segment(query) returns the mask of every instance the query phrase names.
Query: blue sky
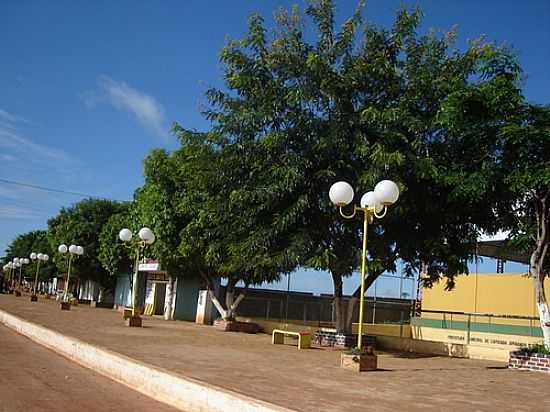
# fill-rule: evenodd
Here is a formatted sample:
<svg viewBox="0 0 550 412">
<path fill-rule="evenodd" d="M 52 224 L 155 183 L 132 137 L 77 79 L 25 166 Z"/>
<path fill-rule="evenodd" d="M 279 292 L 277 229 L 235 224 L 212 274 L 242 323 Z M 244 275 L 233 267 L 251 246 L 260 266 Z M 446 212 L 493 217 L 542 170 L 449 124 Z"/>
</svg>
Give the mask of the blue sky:
<svg viewBox="0 0 550 412">
<path fill-rule="evenodd" d="M 199 113 L 205 103 L 204 92 L 209 86 L 222 86 L 218 54 L 227 37 L 237 38 L 245 34 L 247 17 L 253 12 L 259 12 L 271 23 L 275 8 L 298 4 L 304 7 L 305 1 L 138 1 L 32 1 L 4 0 L 0 5 L 0 37 L 2 56 L 0 67 L 0 178 L 122 200 L 131 198 L 134 190 L 142 183 L 141 161 L 153 147 L 176 148 L 176 141 L 169 133 L 170 125 L 174 120 L 189 128 L 204 129 L 209 126 Z M 421 6 L 425 14 L 423 29 L 434 28 L 447 30 L 456 25 L 459 31 L 459 48 L 483 33 L 491 40 L 508 43 L 517 50 L 526 75 L 524 90 L 528 100 L 549 104 L 550 79 L 547 68 L 550 57 L 550 2 L 533 0 L 522 2 L 509 0 L 461 1 L 404 1 Z M 72 204 L 78 197 L 0 183 L 0 250 L 18 233 L 45 227 L 47 219 L 56 214 L 60 207 Z M 367 20 L 380 25 L 389 25 L 401 1 L 369 0 L 365 12 Z M 297 274 L 294 288 L 329 292 L 332 286 L 327 274 L 312 275 Z M 339 23 L 353 11 L 357 1 L 337 1 Z M 355 282 L 348 282 L 347 290 L 353 290 Z"/>
</svg>

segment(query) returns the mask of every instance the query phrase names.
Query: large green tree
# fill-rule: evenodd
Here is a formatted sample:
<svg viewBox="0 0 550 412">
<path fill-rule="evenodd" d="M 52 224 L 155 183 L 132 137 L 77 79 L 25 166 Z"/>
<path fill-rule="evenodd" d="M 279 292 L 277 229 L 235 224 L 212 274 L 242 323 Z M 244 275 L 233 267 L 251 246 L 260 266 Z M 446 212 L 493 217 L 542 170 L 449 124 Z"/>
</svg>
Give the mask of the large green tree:
<svg viewBox="0 0 550 412">
<path fill-rule="evenodd" d="M 234 146 L 226 146 L 226 141 L 215 134 L 188 132 L 176 125 L 175 130 L 182 143 L 182 147 L 169 155 L 161 151 L 154 151 L 145 161 L 146 183 L 136 194 L 136 208 L 139 216 L 148 221 L 161 240 L 153 245 L 155 256 L 164 261 L 169 271 L 183 273 L 187 276 L 201 276 L 217 309 L 224 318 L 231 319 L 244 296 L 245 291 L 235 298 L 235 286 L 242 281 L 247 286 L 275 279 L 284 269 L 288 251 L 273 246 L 269 239 L 252 240 L 253 230 L 263 222 L 247 210 L 237 207 L 234 199 L 237 195 L 234 188 L 241 184 L 247 184 L 248 169 L 244 167 L 243 152 L 236 153 Z M 216 283 L 219 278 L 227 279 L 225 302 L 219 301 L 216 295 Z"/>
<path fill-rule="evenodd" d="M 4 259 L 6 263 L 17 257 L 30 259 L 31 252 L 47 254 L 51 259 L 47 262 L 41 262 L 38 277 L 38 281 L 45 281 L 50 279 L 56 272 L 56 267 L 52 260 L 52 250 L 48 241 L 47 235 L 47 231 L 43 230 L 37 230 L 18 235 L 8 246 L 6 250 L 6 255 Z M 32 261 L 28 264 L 21 267 L 22 277 L 34 281 L 36 274 L 36 261 Z M 16 270 L 16 277 L 18 279 L 19 269 Z"/>
<path fill-rule="evenodd" d="M 136 230 L 129 209 L 128 211 L 120 212 L 111 215 L 107 221 L 102 227 L 99 237 L 99 241 L 100 245 L 98 258 L 103 267 L 111 276 L 115 276 L 120 273 L 130 273 L 133 262 L 128 249 L 123 244 L 118 237 L 121 229 L 128 228 L 134 231 Z"/>
<path fill-rule="evenodd" d="M 180 233 L 187 222 L 186 217 L 178 207 L 178 202 L 186 192 L 184 182 L 177 178 L 180 166 L 177 159 L 177 154 L 170 154 L 164 150 L 155 149 L 144 159 L 144 170 L 145 184 L 135 192 L 133 211 L 134 218 L 142 225 L 152 229 L 156 236 L 156 240 L 150 248 L 150 255 L 160 262 L 161 266 L 168 274 L 168 281 L 166 293 L 164 313 L 166 319 L 170 319 L 173 311 L 172 304 L 177 275 L 194 276 L 199 276 L 195 273 L 189 272 L 186 263 L 178 249 L 180 242 Z"/>
<path fill-rule="evenodd" d="M 61 209 L 58 215 L 48 221 L 48 234 L 51 247 L 56 252 L 54 261 L 60 271 L 66 271 L 66 257 L 57 253 L 57 249 L 60 244 L 75 244 L 84 247 L 84 254 L 73 260 L 71 274 L 83 280 L 92 280 L 98 282 L 102 289 L 112 289 L 114 281 L 110 274 L 103 266 L 99 258 L 100 250 L 100 234 L 103 227 L 112 215 L 125 211 L 127 207 L 124 203 L 108 200 L 91 198 L 82 200 L 71 207 Z"/>
<path fill-rule="evenodd" d="M 231 210 L 241 210 L 242 217 L 250 217 L 248 224 L 241 219 L 242 246 L 262 246 L 267 238 L 271 247 L 285 246 L 292 257 L 284 263 L 303 264 L 330 271 L 333 280 L 337 331 L 350 332 L 354 304 L 359 292 L 359 287 L 347 309 L 343 299 L 343 279 L 357 269 L 359 261 L 360 223 L 343 222 L 328 200 L 328 188 L 337 180 L 347 180 L 365 192 L 382 178 L 391 178 L 399 183 L 403 192 L 401 199 L 384 220 L 374 222 L 368 251 L 372 261 L 367 278 L 368 287 L 383 270 L 395 270 L 395 258 L 404 259 L 409 272 L 424 267 L 432 280 L 443 273 L 451 280 L 456 273 L 467 271 L 467 260 L 473 253 L 479 226 L 491 226 L 495 213 L 487 199 L 491 193 L 477 190 L 476 184 L 492 174 L 491 169 L 461 177 L 452 167 L 453 156 L 471 156 L 474 163 L 494 154 L 492 141 L 522 100 L 518 85 L 520 70 L 513 55 L 507 50 L 482 41 L 474 42 L 463 51 L 453 48 L 455 32 L 418 34 L 421 17 L 419 10 L 400 9 L 391 28 L 381 28 L 362 20 L 362 3 L 354 14 L 337 29 L 333 1 L 312 1 L 304 12 L 313 25 L 312 31 L 298 8 L 276 13 L 277 26 L 272 30 L 267 29 L 261 16 L 250 17 L 248 33 L 242 40 L 230 40 L 221 52 L 226 90 L 212 89 L 206 93 L 211 107 L 204 113 L 212 123 L 213 146 L 233 155 L 215 159 L 217 174 L 226 178 L 223 193 L 228 193 Z M 484 109 L 474 126 L 451 122 L 448 114 L 464 96 L 472 96 L 466 109 L 474 114 Z M 226 207 L 227 195 L 210 200 Z M 478 145 L 473 131 L 480 134 L 482 144 Z M 219 221 L 215 226 L 219 228 L 232 223 Z M 465 183 L 456 189 L 459 178 Z"/>
<path fill-rule="evenodd" d="M 522 249 L 531 256 L 529 268 L 534 285 L 536 301 L 545 345 L 550 349 L 550 313 L 544 287 L 545 281 L 550 273 L 550 107 L 526 104 L 505 127 L 500 136 L 500 146 L 494 164 L 494 169 L 499 173 L 498 177 L 504 184 L 498 207 L 499 222 L 503 229 L 509 229 L 513 247 Z"/>
</svg>

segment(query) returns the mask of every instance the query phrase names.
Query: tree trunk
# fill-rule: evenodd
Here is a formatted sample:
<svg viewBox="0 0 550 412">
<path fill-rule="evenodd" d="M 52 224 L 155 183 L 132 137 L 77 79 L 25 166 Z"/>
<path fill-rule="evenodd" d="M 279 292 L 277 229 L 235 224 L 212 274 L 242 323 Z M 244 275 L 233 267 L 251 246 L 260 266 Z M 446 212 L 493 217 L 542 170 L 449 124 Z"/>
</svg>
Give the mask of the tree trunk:
<svg viewBox="0 0 550 412">
<path fill-rule="evenodd" d="M 544 343 L 546 347 L 550 349 L 550 313 L 544 290 L 544 279 L 539 275 L 533 278 L 534 281 L 536 294 L 536 300 L 539 316 L 542 332 L 543 330 Z M 531 271 L 533 275 L 533 270 L 531 270 Z"/>
<path fill-rule="evenodd" d="M 346 321 L 346 326 L 351 332 L 353 322 L 359 322 L 358 318 L 354 319 L 354 310 L 356 305 L 359 301 L 361 290 L 361 286 L 359 285 L 354 292 L 350 298 L 348 302 Z M 379 276 L 380 274 L 374 275 L 366 275 L 365 280 L 365 288 L 364 286 L 365 293 L 369 289 Z M 366 310 L 364 314 L 365 317 Z M 365 322 L 365 319 L 362 320 Z"/>
<path fill-rule="evenodd" d="M 236 299 L 234 298 L 235 288 L 236 284 L 238 283 L 239 279 L 231 278 L 233 279 L 229 279 L 228 284 L 226 288 L 226 296 L 225 300 L 226 306 L 226 319 L 233 319 L 235 316 L 235 312 L 238 306 L 244 298 L 248 287 L 248 285 L 246 285 L 244 290 L 240 293 Z"/>
<path fill-rule="evenodd" d="M 245 286 L 245 290 L 242 291 L 236 299 L 234 299 L 234 289 L 239 280 L 234 278 L 229 279 L 226 289 L 225 301 L 226 307 L 224 307 L 217 297 L 214 290 L 213 281 L 209 274 L 201 273 L 201 275 L 206 283 L 209 297 L 217 310 L 224 320 L 233 320 L 235 313 L 235 311 L 245 296 L 248 285 Z"/>
<path fill-rule="evenodd" d="M 548 195 L 543 198 L 539 198 L 535 199 L 537 224 L 537 231 L 536 246 L 530 258 L 530 271 L 532 275 L 536 294 L 536 302 L 538 310 L 541 327 L 543 334 L 545 346 L 550 350 L 550 313 L 544 289 L 544 283 L 546 276 L 544 270 L 546 266 L 545 262 L 549 246 L 548 240 L 550 227 L 550 218 L 547 205 Z"/>
<path fill-rule="evenodd" d="M 333 300 L 335 313 L 336 333 L 341 334 L 351 334 L 351 324 L 347 325 L 345 313 L 346 306 L 343 297 L 343 282 L 342 275 L 338 273 L 331 272 L 334 288 L 334 298 Z"/>
<path fill-rule="evenodd" d="M 172 320 L 172 305 L 174 290 L 174 279 L 173 277 L 169 275 L 168 281 L 166 285 L 165 303 L 164 308 L 164 319 L 167 320 Z"/>
</svg>

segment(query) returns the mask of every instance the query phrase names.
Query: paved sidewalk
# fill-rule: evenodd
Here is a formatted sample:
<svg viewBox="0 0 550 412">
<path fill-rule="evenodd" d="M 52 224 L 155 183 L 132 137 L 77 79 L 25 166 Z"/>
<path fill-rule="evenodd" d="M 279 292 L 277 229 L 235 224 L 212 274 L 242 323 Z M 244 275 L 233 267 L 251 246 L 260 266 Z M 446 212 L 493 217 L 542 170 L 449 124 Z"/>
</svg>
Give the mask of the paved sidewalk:
<svg viewBox="0 0 550 412">
<path fill-rule="evenodd" d="M 144 328 L 129 328 L 124 325 L 121 313 L 112 310 L 91 308 L 86 306 L 73 307 L 70 312 L 60 311 L 57 302 L 42 299 L 37 303 L 30 304 L 28 297 L 17 298 L 11 295 L 0 295 L 0 309 L 59 332 L 111 350 L 184 376 L 193 378 L 269 402 L 298 410 L 311 411 L 434 411 L 539 411 L 550 410 L 550 400 L 542 389 L 550 384 L 550 374 L 508 370 L 503 363 L 431 356 L 416 357 L 385 354 L 379 356 L 379 371 L 359 374 L 339 368 L 339 352 L 321 348 L 299 351 L 293 346 L 270 345 L 270 336 L 263 334 L 253 335 L 220 332 L 211 327 L 185 322 L 169 322 L 158 319 L 144 318 Z"/>
</svg>

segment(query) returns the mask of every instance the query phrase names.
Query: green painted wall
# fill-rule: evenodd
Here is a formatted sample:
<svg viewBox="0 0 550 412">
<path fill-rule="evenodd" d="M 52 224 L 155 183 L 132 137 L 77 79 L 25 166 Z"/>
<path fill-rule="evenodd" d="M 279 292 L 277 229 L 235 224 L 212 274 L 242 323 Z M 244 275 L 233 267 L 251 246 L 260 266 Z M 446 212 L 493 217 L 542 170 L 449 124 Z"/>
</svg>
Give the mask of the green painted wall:
<svg viewBox="0 0 550 412">
<path fill-rule="evenodd" d="M 179 320 L 195 321 L 196 317 L 197 306 L 200 284 L 200 279 L 196 276 L 178 276 L 177 278 L 176 297 L 174 315 L 174 319 Z"/>
<path fill-rule="evenodd" d="M 541 327 L 533 325 L 533 327 L 522 325 L 515 325 L 499 323 L 490 323 L 470 322 L 470 331 L 481 332 L 503 334 L 518 335 L 539 337 L 543 336 Z M 468 321 L 461 321 L 445 319 L 432 319 L 416 317 L 413 320 L 413 325 L 418 326 L 424 326 L 434 328 L 461 330 L 468 330 Z"/>
</svg>

